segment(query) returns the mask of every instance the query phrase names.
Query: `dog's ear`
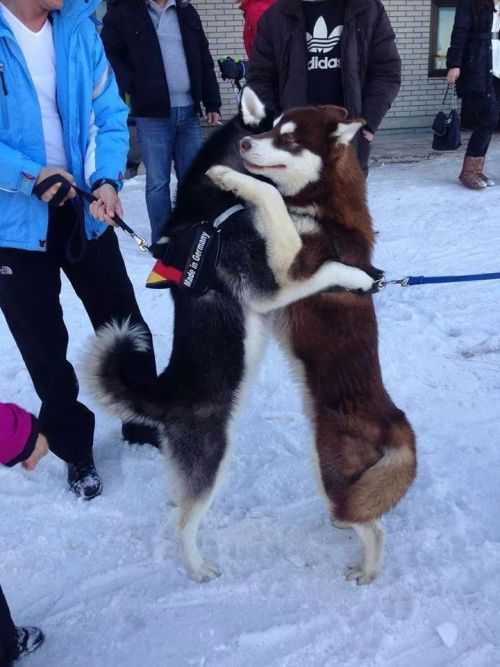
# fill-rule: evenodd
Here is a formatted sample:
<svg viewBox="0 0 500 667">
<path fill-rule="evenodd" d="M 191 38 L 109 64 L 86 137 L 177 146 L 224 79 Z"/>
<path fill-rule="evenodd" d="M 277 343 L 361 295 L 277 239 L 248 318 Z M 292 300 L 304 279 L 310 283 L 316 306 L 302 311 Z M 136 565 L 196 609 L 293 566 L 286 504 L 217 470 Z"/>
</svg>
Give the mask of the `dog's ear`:
<svg viewBox="0 0 500 667">
<path fill-rule="evenodd" d="M 265 106 L 254 91 L 249 86 L 245 86 L 242 92 L 240 102 L 240 114 L 244 125 L 255 128 L 263 122 L 267 115 Z"/>
<path fill-rule="evenodd" d="M 337 144 L 345 146 L 349 144 L 360 129 L 365 125 L 365 121 L 361 119 L 357 119 L 353 120 L 350 120 L 346 122 L 339 122 L 335 130 L 329 135 L 335 139 Z"/>
<path fill-rule="evenodd" d="M 322 112 L 327 114 L 329 120 L 332 124 L 336 124 L 345 120 L 348 116 L 348 111 L 343 107 L 332 105 L 324 105 L 319 107 Z"/>
</svg>

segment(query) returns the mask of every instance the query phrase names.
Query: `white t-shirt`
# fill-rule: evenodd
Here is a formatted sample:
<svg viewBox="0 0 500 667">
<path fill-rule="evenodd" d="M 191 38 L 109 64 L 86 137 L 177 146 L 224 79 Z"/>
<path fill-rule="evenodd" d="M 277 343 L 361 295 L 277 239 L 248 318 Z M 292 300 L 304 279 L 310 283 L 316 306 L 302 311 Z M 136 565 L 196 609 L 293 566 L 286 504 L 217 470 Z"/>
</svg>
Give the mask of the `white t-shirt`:
<svg viewBox="0 0 500 667">
<path fill-rule="evenodd" d="M 492 71 L 494 76 L 500 78 L 500 39 L 492 39 L 492 60 L 493 64 Z M 496 1 L 495 4 L 496 13 L 495 11 L 493 17 L 493 22 L 492 31 L 498 33 L 500 30 L 500 2 Z"/>
<path fill-rule="evenodd" d="M 0 7 L 4 17 L 11 29 L 18 44 L 22 51 L 37 93 L 41 111 L 44 138 L 46 153 L 47 165 L 57 166 L 67 169 L 68 165 L 64 147 L 62 123 L 58 111 L 56 97 L 56 71 L 55 54 L 51 22 L 47 19 L 40 32 L 34 32 L 29 29 L 0 2 Z"/>
</svg>

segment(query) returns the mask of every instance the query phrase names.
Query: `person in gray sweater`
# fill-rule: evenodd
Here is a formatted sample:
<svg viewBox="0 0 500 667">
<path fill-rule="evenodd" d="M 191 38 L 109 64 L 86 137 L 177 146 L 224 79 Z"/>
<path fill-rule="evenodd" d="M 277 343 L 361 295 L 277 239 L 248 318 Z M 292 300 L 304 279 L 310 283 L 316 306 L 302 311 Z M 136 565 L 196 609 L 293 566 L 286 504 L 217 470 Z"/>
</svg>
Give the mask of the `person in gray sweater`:
<svg viewBox="0 0 500 667">
<path fill-rule="evenodd" d="M 199 15 L 188 0 L 116 0 L 111 3 L 103 20 L 102 38 L 108 58 L 114 70 L 121 92 L 130 96 L 133 114 L 136 118 L 142 156 L 146 169 L 146 200 L 152 231 L 152 243 L 157 241 L 171 216 L 170 186 L 171 164 L 173 160 L 178 180 L 182 180 L 202 142 L 199 117 L 203 115 L 202 104 L 210 126 L 219 123 L 221 101 L 212 58 Z"/>
</svg>

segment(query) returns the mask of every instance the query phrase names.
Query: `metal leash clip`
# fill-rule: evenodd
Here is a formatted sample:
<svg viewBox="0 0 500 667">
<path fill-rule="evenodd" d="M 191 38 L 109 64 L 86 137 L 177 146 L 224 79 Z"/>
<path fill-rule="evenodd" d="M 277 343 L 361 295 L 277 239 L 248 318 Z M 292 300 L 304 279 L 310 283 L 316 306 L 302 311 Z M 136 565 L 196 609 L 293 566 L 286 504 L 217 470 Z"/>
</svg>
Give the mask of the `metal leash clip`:
<svg viewBox="0 0 500 667">
<path fill-rule="evenodd" d="M 384 277 L 375 282 L 378 288 L 378 292 L 384 289 L 389 285 L 399 285 L 406 288 L 409 284 L 409 277 L 398 279 L 388 280 Z"/>
<path fill-rule="evenodd" d="M 115 221 L 118 226 L 128 235 L 133 239 L 138 246 L 141 251 L 153 254 L 150 249 L 145 239 L 137 235 L 132 228 L 129 227 L 119 216 L 115 216 Z"/>
<path fill-rule="evenodd" d="M 138 246 L 141 251 L 150 253 L 151 255 L 151 252 L 147 243 L 145 239 L 140 237 L 135 234 L 132 234 L 131 236 Z"/>
</svg>

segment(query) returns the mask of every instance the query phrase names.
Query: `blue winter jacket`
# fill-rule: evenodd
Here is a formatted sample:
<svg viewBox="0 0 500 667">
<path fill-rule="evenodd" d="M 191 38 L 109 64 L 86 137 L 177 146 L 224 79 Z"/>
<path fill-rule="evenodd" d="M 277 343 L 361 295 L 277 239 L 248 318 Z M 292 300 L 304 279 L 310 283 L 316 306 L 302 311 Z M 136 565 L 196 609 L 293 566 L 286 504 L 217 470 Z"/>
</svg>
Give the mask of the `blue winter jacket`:
<svg viewBox="0 0 500 667">
<path fill-rule="evenodd" d="M 120 98 L 114 76 L 105 56 L 102 44 L 91 16 L 100 0 L 65 0 L 61 11 L 53 12 L 52 18 L 56 63 L 57 102 L 62 122 L 65 148 L 69 171 L 74 175 L 77 186 L 90 188 L 99 178 L 110 178 L 122 183 L 128 149 L 127 108 Z M 48 222 L 48 206 L 31 194 L 40 170 L 47 165 L 41 115 L 38 98 L 23 55 L 0 11 L 0 246 L 30 250 L 45 251 Z M 96 238 L 107 228 L 105 224 L 93 219 L 87 211 L 85 222 L 87 238 Z"/>
</svg>

